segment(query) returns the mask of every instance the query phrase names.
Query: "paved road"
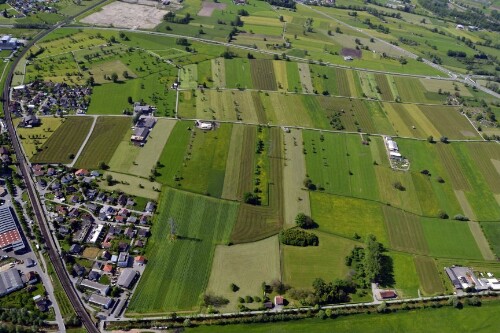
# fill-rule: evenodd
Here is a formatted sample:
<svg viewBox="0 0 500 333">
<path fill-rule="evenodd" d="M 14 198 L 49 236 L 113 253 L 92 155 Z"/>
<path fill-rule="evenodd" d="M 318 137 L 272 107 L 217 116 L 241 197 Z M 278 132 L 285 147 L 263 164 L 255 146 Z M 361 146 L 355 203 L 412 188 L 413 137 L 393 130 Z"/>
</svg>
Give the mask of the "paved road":
<svg viewBox="0 0 500 333">
<path fill-rule="evenodd" d="M 82 322 L 87 332 L 94 333 L 99 333 L 98 329 L 87 312 L 81 300 L 77 295 L 73 285 L 70 280 L 64 264 L 55 245 L 55 242 L 49 229 L 49 225 L 44 213 L 42 206 L 36 191 L 35 185 L 30 173 L 30 167 L 21 148 L 21 145 L 15 131 L 9 106 L 10 98 L 10 87 L 16 66 L 32 45 L 45 36 L 56 29 L 71 21 L 75 16 L 69 18 L 64 22 L 58 23 L 34 37 L 24 48 L 13 62 L 7 77 L 3 92 L 3 102 L 6 124 L 18 162 L 18 166 L 26 185 L 26 189 L 33 208 L 34 215 L 44 239 L 49 258 L 54 267 L 57 276 L 73 307 L 75 312 Z M 86 11 L 90 10 L 106 1 L 104 0 L 98 2 L 86 9 Z"/>
</svg>

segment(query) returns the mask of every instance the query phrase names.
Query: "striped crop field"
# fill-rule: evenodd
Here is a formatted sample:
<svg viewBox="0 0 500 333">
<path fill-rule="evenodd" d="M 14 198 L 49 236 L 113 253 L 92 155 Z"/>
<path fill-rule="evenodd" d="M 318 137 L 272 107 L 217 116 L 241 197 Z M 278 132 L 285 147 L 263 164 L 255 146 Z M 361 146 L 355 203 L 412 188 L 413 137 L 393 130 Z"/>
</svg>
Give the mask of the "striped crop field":
<svg viewBox="0 0 500 333">
<path fill-rule="evenodd" d="M 428 246 L 420 220 L 420 219 L 417 215 L 405 212 L 399 209 L 388 206 L 383 206 L 382 209 L 387 228 L 387 232 L 391 249 L 413 253 L 428 254 Z"/>
<path fill-rule="evenodd" d="M 157 216 L 151 232 L 152 234 L 147 246 L 146 253 L 148 264 L 144 273 L 130 302 L 127 314 L 163 314 L 168 311 L 179 310 L 193 310 L 199 301 L 199 297 L 203 292 L 208 283 L 213 256 L 216 245 L 227 243 L 237 215 L 238 204 L 231 202 L 206 197 L 171 189 L 166 189 L 161 198 Z M 171 227 L 169 221 L 171 217 L 174 221 L 176 228 L 176 237 L 169 239 Z"/>
<path fill-rule="evenodd" d="M 434 295 L 445 292 L 445 289 L 443 283 L 437 269 L 436 264 L 433 258 L 428 257 L 418 256 L 414 258 L 415 264 L 420 281 L 421 285 L 421 289 L 425 295 Z"/>
<path fill-rule="evenodd" d="M 108 165 L 115 151 L 125 135 L 127 134 L 131 124 L 131 119 L 127 117 L 114 117 L 102 116 L 97 119 L 96 124 L 91 135 L 77 161 L 74 166 L 81 168 L 99 168 L 99 165 L 102 161 Z"/>
<path fill-rule="evenodd" d="M 381 93 L 382 100 L 390 101 L 394 100 L 394 96 L 393 95 L 386 75 L 382 74 L 374 74 L 377 85 L 380 90 L 380 95 Z"/>
<path fill-rule="evenodd" d="M 74 159 L 69 156 L 72 155 L 76 155 L 84 141 L 92 125 L 93 121 L 92 117 L 82 117 L 68 117 L 57 129 L 42 146 L 40 151 L 31 158 L 31 161 L 35 163 L 69 163 Z"/>
<path fill-rule="evenodd" d="M 251 75 L 254 89 L 267 90 L 277 90 L 278 88 L 276 83 L 276 79 L 274 71 L 273 61 L 269 60 L 250 60 Z"/>
</svg>

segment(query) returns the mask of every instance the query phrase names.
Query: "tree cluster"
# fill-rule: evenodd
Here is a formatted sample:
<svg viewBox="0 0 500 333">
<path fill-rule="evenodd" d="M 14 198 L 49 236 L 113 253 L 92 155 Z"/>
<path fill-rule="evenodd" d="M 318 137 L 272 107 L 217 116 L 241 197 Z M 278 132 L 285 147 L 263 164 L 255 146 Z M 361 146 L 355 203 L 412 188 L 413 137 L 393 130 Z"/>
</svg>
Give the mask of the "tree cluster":
<svg viewBox="0 0 500 333">
<path fill-rule="evenodd" d="M 296 9 L 296 4 L 294 0 L 264 0 L 268 3 L 273 6 L 283 7 L 285 8 Z"/>
<path fill-rule="evenodd" d="M 349 302 L 349 293 L 355 293 L 356 289 L 355 285 L 351 282 L 345 281 L 346 280 L 336 279 L 335 281 L 327 283 L 321 278 L 316 278 L 313 283 L 313 288 L 315 296 L 317 296 L 318 300 L 318 304 L 331 304 Z"/>
<path fill-rule="evenodd" d="M 303 213 L 300 213 L 296 216 L 295 221 L 297 226 L 303 229 L 309 229 L 317 227 L 317 225 L 311 217 Z"/>
<path fill-rule="evenodd" d="M 163 16 L 164 20 L 171 23 L 184 24 L 190 24 L 188 23 L 192 20 L 191 15 L 190 13 L 186 13 L 184 17 L 180 18 L 176 17 L 176 14 L 173 12 L 169 12 Z"/>
<path fill-rule="evenodd" d="M 279 237 L 280 242 L 287 245 L 298 246 L 303 246 L 301 247 L 310 246 L 319 246 L 319 239 L 315 234 L 311 233 L 298 229 L 287 229 L 289 230 L 284 230 L 280 232 Z"/>
</svg>

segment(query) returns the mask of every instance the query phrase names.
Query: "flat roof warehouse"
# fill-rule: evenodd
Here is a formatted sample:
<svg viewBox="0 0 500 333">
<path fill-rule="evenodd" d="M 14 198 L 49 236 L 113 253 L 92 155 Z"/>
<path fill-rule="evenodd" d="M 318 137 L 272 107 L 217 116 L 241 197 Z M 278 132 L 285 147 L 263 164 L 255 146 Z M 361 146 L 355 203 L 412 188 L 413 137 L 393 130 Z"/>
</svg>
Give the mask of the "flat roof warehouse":
<svg viewBox="0 0 500 333">
<path fill-rule="evenodd" d="M 19 229 L 12 211 L 9 206 L 0 207 L 0 249 L 7 250 L 19 251 L 25 249 L 25 245 L 21 236 Z"/>
</svg>

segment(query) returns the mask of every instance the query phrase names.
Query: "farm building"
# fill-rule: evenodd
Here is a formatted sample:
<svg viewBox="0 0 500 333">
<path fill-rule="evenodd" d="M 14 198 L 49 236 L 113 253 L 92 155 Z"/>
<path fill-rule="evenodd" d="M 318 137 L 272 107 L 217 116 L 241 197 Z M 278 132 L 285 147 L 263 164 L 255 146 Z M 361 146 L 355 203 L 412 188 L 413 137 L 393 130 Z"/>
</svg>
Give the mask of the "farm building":
<svg viewBox="0 0 500 333">
<path fill-rule="evenodd" d="M 22 127 L 29 128 L 31 128 L 40 125 L 41 123 L 40 119 L 36 117 L 36 115 L 31 114 L 29 115 L 25 115 L 23 118 L 23 119 L 19 125 Z"/>
<path fill-rule="evenodd" d="M 0 272 L 0 297 L 22 288 L 24 285 L 20 274 L 18 270 L 14 268 L 12 268 L 6 271 Z"/>
<path fill-rule="evenodd" d="M 0 42 L 0 50 L 14 50 L 17 48 L 18 44 L 18 39 L 13 37 L 9 35 L 5 35 L 1 37 Z"/>
<path fill-rule="evenodd" d="M 25 249 L 25 245 L 23 241 L 19 230 L 13 214 L 9 206 L 4 206 L 0 208 L 0 249 L 4 250 L 8 250 L 19 251 Z"/>
<path fill-rule="evenodd" d="M 474 273 L 469 267 L 456 266 L 450 267 L 445 267 L 445 271 L 450 279 L 455 289 L 458 290 L 474 289 L 477 291 L 481 291 L 485 290 L 492 289 L 488 283 L 487 279 L 478 279 Z"/>
<path fill-rule="evenodd" d="M 124 288 L 130 289 L 137 280 L 139 276 L 139 272 L 130 268 L 125 268 L 121 273 L 117 281 L 118 285 Z"/>
<path fill-rule="evenodd" d="M 149 128 L 143 127 L 138 127 L 134 129 L 134 132 L 132 136 L 131 137 L 131 141 L 138 142 L 144 142 L 149 134 Z"/>
<path fill-rule="evenodd" d="M 197 120 L 196 122 L 195 120 L 195 125 L 198 129 L 205 130 L 212 130 L 214 128 L 214 124 L 211 122 L 201 121 Z"/>
<path fill-rule="evenodd" d="M 284 305 L 284 297 L 280 295 L 274 297 L 274 304 L 278 306 Z"/>
<path fill-rule="evenodd" d="M 393 290 L 381 290 L 377 293 L 376 298 L 380 300 L 381 300 L 397 298 L 397 293 Z"/>
<path fill-rule="evenodd" d="M 89 303 L 95 304 L 102 307 L 102 308 L 107 309 L 111 308 L 111 305 L 112 307 L 114 301 L 113 298 L 108 297 L 99 295 L 97 294 L 92 294 L 89 299 Z"/>
</svg>

